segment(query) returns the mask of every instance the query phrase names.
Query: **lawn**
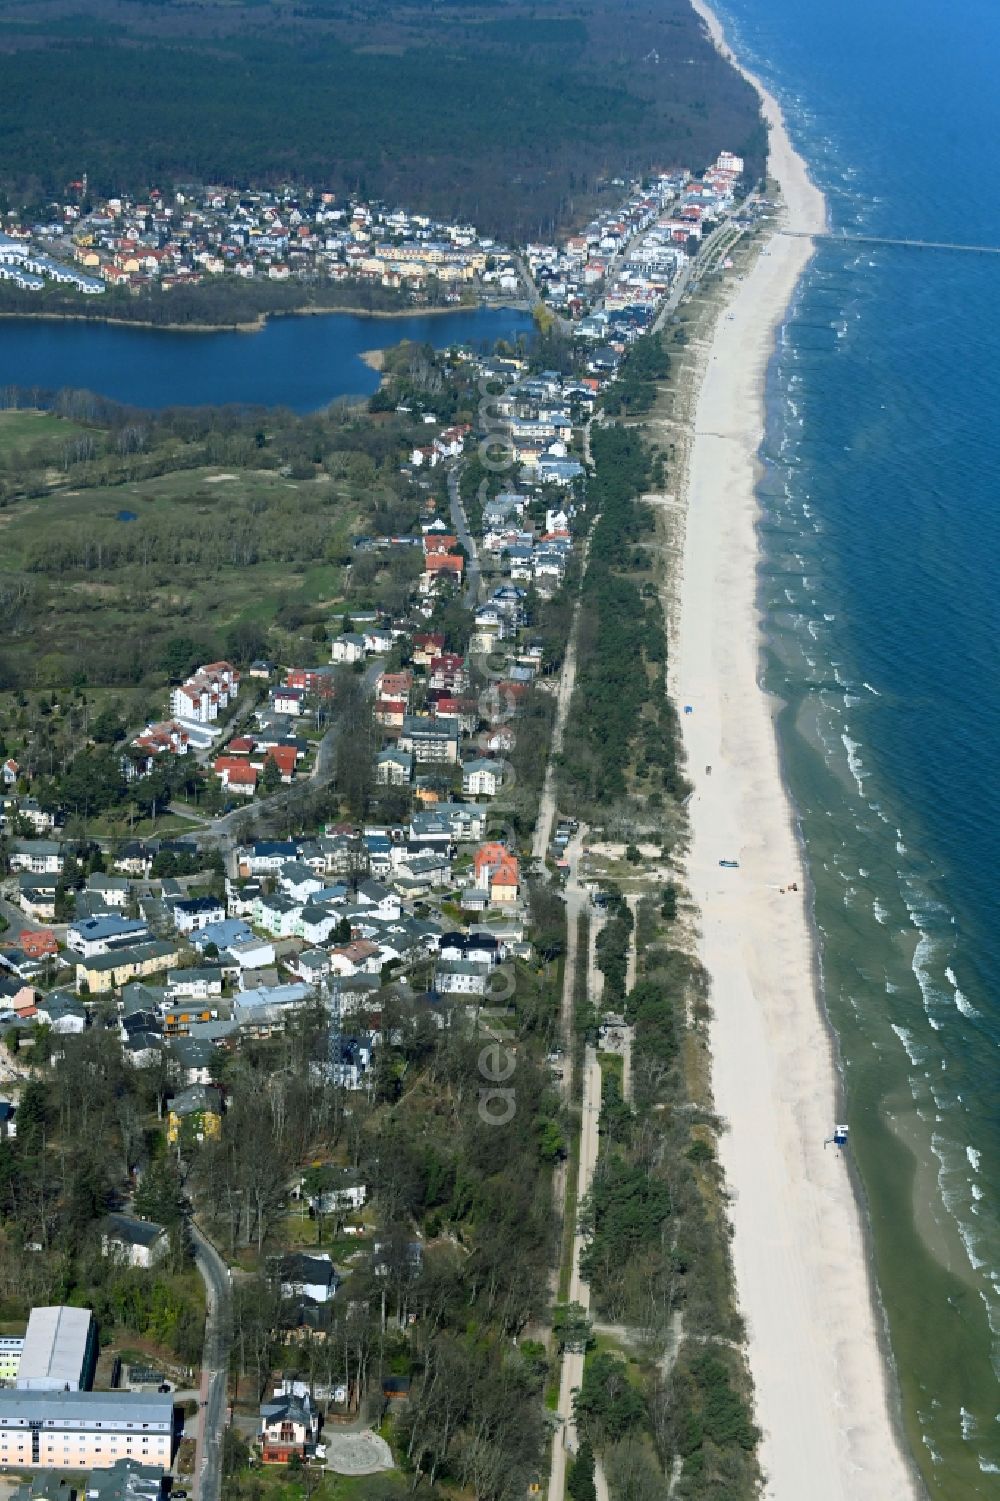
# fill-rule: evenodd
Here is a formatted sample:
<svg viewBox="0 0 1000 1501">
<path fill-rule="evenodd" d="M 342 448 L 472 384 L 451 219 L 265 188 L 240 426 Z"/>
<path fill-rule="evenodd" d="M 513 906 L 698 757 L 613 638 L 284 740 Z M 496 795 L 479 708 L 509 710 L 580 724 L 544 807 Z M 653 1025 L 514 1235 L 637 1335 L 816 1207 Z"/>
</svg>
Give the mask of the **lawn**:
<svg viewBox="0 0 1000 1501">
<path fill-rule="evenodd" d="M 369 1476 L 345 1476 L 311 1467 L 307 1477 L 293 1469 L 267 1466 L 253 1468 L 253 1496 L 260 1501 L 403 1501 L 410 1491 L 410 1485 L 402 1475 L 392 1472 Z"/>
</svg>

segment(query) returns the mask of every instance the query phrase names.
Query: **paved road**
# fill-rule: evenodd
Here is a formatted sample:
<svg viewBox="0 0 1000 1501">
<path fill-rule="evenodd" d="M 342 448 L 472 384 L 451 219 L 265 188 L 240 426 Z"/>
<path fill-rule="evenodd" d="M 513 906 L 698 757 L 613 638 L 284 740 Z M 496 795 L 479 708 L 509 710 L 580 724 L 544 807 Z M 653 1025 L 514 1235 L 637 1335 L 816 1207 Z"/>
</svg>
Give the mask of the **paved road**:
<svg viewBox="0 0 1000 1501">
<path fill-rule="evenodd" d="M 653 324 L 652 332 L 659 332 L 676 309 L 687 290 L 693 278 L 700 277 L 708 268 L 712 258 L 722 239 L 733 227 L 731 220 L 727 219 L 708 237 L 697 256 L 685 262 L 676 279 Z"/>
<path fill-rule="evenodd" d="M 206 1287 L 207 1309 L 195 1466 L 196 1501 L 221 1501 L 222 1446 L 226 1415 L 226 1399 L 229 1356 L 232 1334 L 231 1289 L 229 1269 L 216 1250 L 192 1221 L 190 1225 L 196 1264 Z"/>
<path fill-rule="evenodd" d="M 462 465 L 458 463 L 448 472 L 448 489 L 450 505 L 451 523 L 468 559 L 465 575 L 465 585 L 463 600 L 465 607 L 471 610 L 477 605 L 481 572 L 476 541 L 471 534 L 459 486 Z"/>
<path fill-rule="evenodd" d="M 65 935 L 67 924 L 44 920 L 40 921 L 30 916 L 5 896 L 0 895 L 0 914 L 9 926 L 2 936 L 5 942 L 14 942 L 21 931 L 34 932 L 54 932 L 61 940 Z M 16 876 L 11 879 L 11 890 L 16 880 Z"/>
<path fill-rule="evenodd" d="M 573 1409 L 574 1394 L 582 1385 L 584 1366 L 584 1350 L 568 1348 L 563 1352 L 557 1410 L 560 1426 L 553 1439 L 547 1501 L 564 1501 L 567 1457 L 572 1457 L 577 1451 L 577 1435 Z M 588 1045 L 584 1059 L 580 1149 L 577 1184 L 577 1205 L 581 1204 L 591 1187 L 597 1162 L 599 1143 L 598 1127 L 601 1096 L 601 1071 L 594 1049 Z M 580 1272 L 580 1257 L 585 1244 L 578 1228 L 574 1236 L 568 1301 L 579 1303 L 587 1313 L 590 1307 L 590 1289 Z"/>
<path fill-rule="evenodd" d="M 566 891 L 568 937 L 561 1012 L 562 1029 L 566 1046 L 563 1086 L 566 1101 L 572 1101 L 572 1049 L 575 981 L 579 964 L 586 967 L 588 996 L 596 999 L 599 977 L 593 962 L 597 934 L 602 920 L 595 914 L 591 922 L 587 952 L 580 952 L 577 940 L 578 918 L 590 899 L 579 881 L 578 868 L 585 831 L 581 830 L 566 849 L 570 870 Z M 553 1438 L 547 1501 L 564 1501 L 567 1459 L 576 1453 L 577 1439 L 572 1400 L 583 1379 L 584 1351 L 566 1349 L 562 1356 L 557 1414 L 559 1427 Z M 580 1140 L 575 1202 L 579 1208 L 591 1188 L 599 1154 L 599 1119 L 601 1100 L 601 1070 L 594 1047 L 587 1045 L 583 1065 Z M 577 1302 L 589 1313 L 591 1291 L 579 1268 L 585 1240 L 576 1226 L 574 1232 L 568 1302 Z"/>
<path fill-rule="evenodd" d="M 567 649 L 557 689 L 556 712 L 547 765 L 532 844 L 532 856 L 536 861 L 543 862 L 550 842 L 556 807 L 555 775 L 557 758 L 561 754 L 566 726 L 576 675 L 578 629 L 582 598 L 578 596 L 574 609 Z M 583 547 L 581 567 L 581 574 L 586 571 L 594 522 L 592 522 Z"/>
</svg>

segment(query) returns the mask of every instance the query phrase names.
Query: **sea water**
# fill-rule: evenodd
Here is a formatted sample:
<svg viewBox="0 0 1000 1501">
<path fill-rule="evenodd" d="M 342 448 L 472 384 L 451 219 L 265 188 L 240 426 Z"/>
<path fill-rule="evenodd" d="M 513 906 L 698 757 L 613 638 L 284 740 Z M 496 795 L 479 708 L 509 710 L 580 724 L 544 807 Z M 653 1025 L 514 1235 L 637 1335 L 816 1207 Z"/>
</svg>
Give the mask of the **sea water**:
<svg viewBox="0 0 1000 1501">
<path fill-rule="evenodd" d="M 783 701 L 778 728 L 785 773 L 797 806 L 812 880 L 825 1005 L 838 1038 L 850 1132 L 849 1162 L 867 1210 L 877 1280 L 906 1437 L 932 1493 L 944 1501 L 1000 1496 L 1000 1213 L 1000 927 L 997 916 L 1000 869 L 1000 603 L 1000 256 L 864 245 L 822 245 L 800 285 L 771 364 L 761 500 L 759 597 L 764 616 L 766 683 Z M 779 95 L 796 145 L 825 193 L 836 232 L 1000 245 L 1000 205 L 993 148 L 1000 135 L 1000 9 L 975 0 L 855 0 L 803 5 L 800 0 L 726 0 L 718 9 L 737 53 Z"/>
</svg>

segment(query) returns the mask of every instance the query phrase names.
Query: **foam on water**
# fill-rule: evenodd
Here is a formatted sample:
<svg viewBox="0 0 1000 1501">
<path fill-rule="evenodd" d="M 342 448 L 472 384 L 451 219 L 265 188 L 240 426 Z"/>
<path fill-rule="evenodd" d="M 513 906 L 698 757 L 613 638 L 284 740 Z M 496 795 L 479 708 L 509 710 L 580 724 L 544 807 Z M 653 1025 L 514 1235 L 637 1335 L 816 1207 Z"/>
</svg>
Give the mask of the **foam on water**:
<svg viewBox="0 0 1000 1501">
<path fill-rule="evenodd" d="M 924 1056 L 918 1051 L 912 1031 L 896 1023 L 892 1023 L 891 1028 L 902 1044 L 912 1065 L 919 1066 L 924 1062 Z"/>
<path fill-rule="evenodd" d="M 970 1002 L 958 985 L 954 972 L 949 965 L 945 970 L 945 976 L 953 988 L 953 996 L 954 1004 L 961 1014 L 970 1019 L 978 1019 L 979 1013 Z"/>
<path fill-rule="evenodd" d="M 848 764 L 860 795 L 864 795 L 863 779 L 866 774 L 859 756 L 860 744 L 849 736 L 846 731 L 841 733 L 841 740 L 847 753 Z"/>
</svg>

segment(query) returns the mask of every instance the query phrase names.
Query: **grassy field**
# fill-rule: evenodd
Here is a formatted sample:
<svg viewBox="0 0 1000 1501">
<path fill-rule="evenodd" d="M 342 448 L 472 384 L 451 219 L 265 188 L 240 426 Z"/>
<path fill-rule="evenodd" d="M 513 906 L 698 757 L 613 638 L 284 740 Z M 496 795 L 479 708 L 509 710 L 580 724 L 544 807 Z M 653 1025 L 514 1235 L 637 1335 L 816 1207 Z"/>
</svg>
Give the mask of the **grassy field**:
<svg viewBox="0 0 1000 1501">
<path fill-rule="evenodd" d="M 78 681 L 91 689 L 115 685 L 128 697 L 133 685 L 154 693 L 165 685 L 164 654 L 171 637 L 191 637 L 211 657 L 225 652 L 228 632 L 239 622 L 259 625 L 268 652 L 311 662 L 328 661 L 326 643 L 311 640 L 327 609 L 342 600 L 345 577 L 343 561 L 360 518 L 344 487 L 327 479 L 294 481 L 272 471 L 228 471 L 206 467 L 179 471 L 129 485 L 60 490 L 44 498 L 20 501 L 0 513 L 0 546 L 4 572 L 15 573 L 28 589 L 25 603 L 1 650 L 19 679 L 30 687 L 55 688 Z M 18 425 L 0 423 L 0 457 L 35 418 L 15 412 Z"/>
<path fill-rule="evenodd" d="M 53 455 L 62 444 L 81 433 L 82 429 L 75 423 L 48 413 L 34 410 L 0 410 L 0 457 L 21 456 L 37 445 L 43 444 L 52 451 Z"/>
</svg>

